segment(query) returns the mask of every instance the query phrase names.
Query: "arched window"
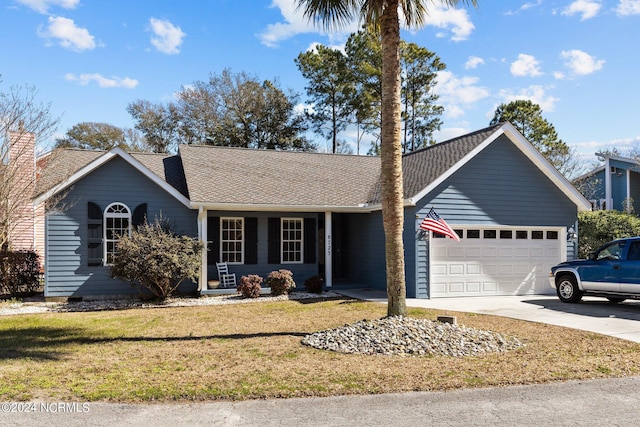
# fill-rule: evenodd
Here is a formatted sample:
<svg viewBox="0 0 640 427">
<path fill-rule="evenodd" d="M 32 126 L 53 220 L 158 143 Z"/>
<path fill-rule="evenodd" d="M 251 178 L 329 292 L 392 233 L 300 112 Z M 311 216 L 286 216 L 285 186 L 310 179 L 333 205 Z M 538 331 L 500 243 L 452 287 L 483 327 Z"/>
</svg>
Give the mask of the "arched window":
<svg viewBox="0 0 640 427">
<path fill-rule="evenodd" d="M 131 211 L 127 206 L 121 203 L 112 203 L 105 209 L 104 218 L 104 231 L 105 265 L 113 264 L 114 257 L 116 253 L 116 247 L 118 242 L 123 235 L 131 235 Z"/>
</svg>

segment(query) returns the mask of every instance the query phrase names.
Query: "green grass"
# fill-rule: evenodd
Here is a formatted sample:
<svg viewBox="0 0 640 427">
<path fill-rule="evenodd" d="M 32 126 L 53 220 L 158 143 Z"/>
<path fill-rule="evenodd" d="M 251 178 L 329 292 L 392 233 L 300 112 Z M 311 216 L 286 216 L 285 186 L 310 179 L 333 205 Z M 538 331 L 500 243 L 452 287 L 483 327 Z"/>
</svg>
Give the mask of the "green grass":
<svg viewBox="0 0 640 427">
<path fill-rule="evenodd" d="M 0 317 L 0 400 L 65 400 L 129 402 L 230 400 L 401 392 L 420 390 L 441 390 L 550 382 L 560 380 L 617 377 L 640 374 L 640 344 L 554 326 L 490 316 L 411 308 L 411 317 L 434 319 L 441 314 L 456 315 L 459 324 L 518 337 L 526 346 L 516 351 L 477 357 L 457 358 L 440 356 L 410 357 L 371 356 L 335 353 L 303 346 L 300 341 L 306 334 L 362 320 L 385 317 L 386 307 L 380 304 L 339 299 L 326 301 L 289 301 L 231 305 L 6 316 Z"/>
</svg>

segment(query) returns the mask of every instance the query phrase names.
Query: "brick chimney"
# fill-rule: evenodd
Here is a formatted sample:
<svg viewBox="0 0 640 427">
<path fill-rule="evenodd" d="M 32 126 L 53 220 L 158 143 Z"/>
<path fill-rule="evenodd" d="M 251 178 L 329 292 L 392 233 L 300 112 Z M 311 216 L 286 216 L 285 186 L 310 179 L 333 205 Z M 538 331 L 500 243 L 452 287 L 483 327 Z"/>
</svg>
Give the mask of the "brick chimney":
<svg viewBox="0 0 640 427">
<path fill-rule="evenodd" d="M 24 130 L 22 122 L 17 129 L 9 132 L 9 140 L 8 154 L 9 162 L 7 170 L 8 174 L 7 179 L 10 185 L 9 192 L 9 220 L 14 223 L 9 228 L 9 241 L 10 249 L 17 250 L 29 250 L 36 249 L 35 212 L 32 200 L 35 187 L 36 171 L 35 146 L 35 135 Z"/>
</svg>

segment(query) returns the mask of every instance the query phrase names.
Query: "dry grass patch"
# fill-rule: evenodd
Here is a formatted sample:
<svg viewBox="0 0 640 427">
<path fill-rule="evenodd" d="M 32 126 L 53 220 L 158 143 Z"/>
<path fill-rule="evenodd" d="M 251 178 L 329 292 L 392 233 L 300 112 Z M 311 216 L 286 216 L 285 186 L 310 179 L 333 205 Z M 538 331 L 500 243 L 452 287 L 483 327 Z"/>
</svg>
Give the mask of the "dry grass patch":
<svg viewBox="0 0 640 427">
<path fill-rule="evenodd" d="M 317 396 L 453 389 L 550 382 L 559 380 L 616 377 L 640 374 L 640 344 L 595 334 L 548 325 L 490 316 L 448 312 L 457 316 L 459 324 L 517 337 L 526 344 L 524 348 L 511 352 L 464 358 L 437 356 L 426 357 L 372 356 L 334 353 L 303 346 L 300 342 L 304 335 L 364 319 L 382 318 L 387 308 L 380 304 L 339 299 L 326 301 L 288 301 L 251 304 L 9 316 L 0 319 L 0 400 L 32 399 L 99 400 L 127 402 L 146 401 L 237 399 Z M 411 317 L 434 319 L 443 311 L 410 309 Z"/>
</svg>

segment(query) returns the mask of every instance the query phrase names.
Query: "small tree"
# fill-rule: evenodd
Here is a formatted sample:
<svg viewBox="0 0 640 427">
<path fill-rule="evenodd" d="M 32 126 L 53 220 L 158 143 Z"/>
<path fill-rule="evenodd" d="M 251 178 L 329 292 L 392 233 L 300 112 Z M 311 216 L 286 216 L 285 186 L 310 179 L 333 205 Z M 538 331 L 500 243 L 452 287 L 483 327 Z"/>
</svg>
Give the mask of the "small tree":
<svg viewBox="0 0 640 427">
<path fill-rule="evenodd" d="M 586 258 L 589 254 L 608 242 L 615 239 L 640 235 L 640 218 L 634 215 L 616 211 L 595 211 L 593 212 L 580 212 L 578 216 L 579 246 L 578 258 Z"/>
<path fill-rule="evenodd" d="M 184 280 L 190 279 L 196 281 L 199 273 L 203 243 L 192 237 L 175 234 L 170 228 L 166 220 L 159 218 L 153 224 L 145 223 L 132 232 L 130 236 L 123 236 L 117 244 L 117 251 L 111 271 L 111 275 L 126 281 L 143 292 L 150 291 L 156 298 L 163 300 L 172 294 Z"/>
</svg>

